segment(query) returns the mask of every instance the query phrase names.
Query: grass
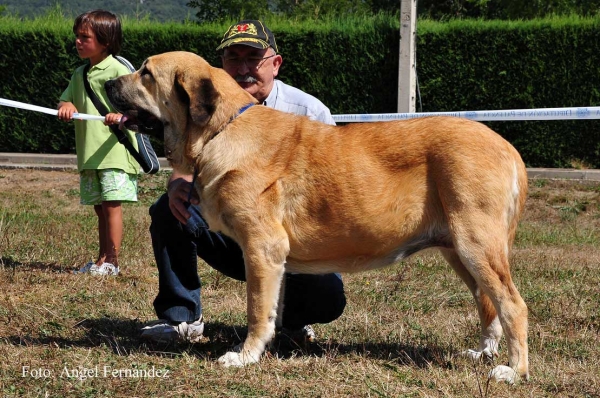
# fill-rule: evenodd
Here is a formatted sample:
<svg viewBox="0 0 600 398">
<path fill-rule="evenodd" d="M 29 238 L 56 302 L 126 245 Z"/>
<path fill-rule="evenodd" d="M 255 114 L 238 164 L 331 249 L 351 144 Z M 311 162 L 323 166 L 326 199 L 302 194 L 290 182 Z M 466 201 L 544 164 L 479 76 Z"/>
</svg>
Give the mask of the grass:
<svg viewBox="0 0 600 398">
<path fill-rule="evenodd" d="M 471 362 L 459 355 L 460 351 L 477 346 L 480 328 L 471 295 L 436 252 L 428 251 L 385 270 L 343 276 L 349 301 L 344 315 L 328 325 L 315 325 L 318 342 L 301 347 L 282 337 L 277 338 L 261 363 L 241 369 L 221 369 L 215 360 L 245 336 L 245 286 L 201 265 L 207 338 L 197 344 L 153 345 L 139 340 L 138 328 L 155 317 L 151 303 L 157 292 L 157 273 L 150 244 L 148 206 L 162 193 L 167 174 L 141 178 L 139 203 L 125 206 L 125 234 L 121 257 L 122 275 L 116 278 L 98 278 L 74 275 L 70 272 L 95 256 L 97 250 L 95 216 L 90 208 L 78 205 L 78 178 L 75 173 L 28 170 L 0 170 L 0 377 L 0 395 L 6 397 L 60 396 L 65 397 L 347 397 L 600 397 L 600 183 L 570 181 L 532 180 L 527 207 L 512 256 L 513 276 L 530 310 L 529 332 L 531 381 L 512 386 L 488 382 L 486 375 L 493 366 Z M 505 346 L 501 345 L 499 363 L 507 362 Z"/>
</svg>

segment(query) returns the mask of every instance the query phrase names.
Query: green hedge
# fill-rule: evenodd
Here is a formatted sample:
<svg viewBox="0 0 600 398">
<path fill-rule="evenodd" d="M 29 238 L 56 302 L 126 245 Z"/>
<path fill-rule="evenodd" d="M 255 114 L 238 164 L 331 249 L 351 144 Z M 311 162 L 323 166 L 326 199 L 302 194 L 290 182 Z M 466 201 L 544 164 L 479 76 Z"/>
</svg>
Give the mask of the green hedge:
<svg viewBox="0 0 600 398">
<path fill-rule="evenodd" d="M 589 106 L 600 105 L 600 18 L 584 19 L 572 17 L 523 22 L 476 21 L 418 22 L 417 63 L 420 99 L 416 107 L 422 112 Z M 279 78 L 320 98 L 335 113 L 387 113 L 396 111 L 397 103 L 399 24 L 393 17 L 378 16 L 373 18 L 351 18 L 320 23 L 275 20 L 267 22 L 274 32 L 284 60 Z M 70 21 L 54 17 L 26 22 L 0 17 L 0 97 L 54 108 L 74 69 L 83 62 L 76 55 Z M 530 167 L 569 167 L 573 165 L 600 168 L 600 121 L 514 122 L 491 122 L 488 124 L 514 144 Z M 122 54 L 137 66 L 148 56 L 166 51 L 183 50 L 198 53 L 215 66 L 221 65 L 215 50 L 226 25 L 162 24 L 124 20 L 125 43 Z M 0 152 L 74 153 L 74 136 L 72 127 L 49 115 L 0 107 Z M 162 144 L 155 142 L 158 152 L 162 154 Z"/>
<path fill-rule="evenodd" d="M 423 100 L 423 111 L 518 109 L 596 106 L 600 105 L 600 19 L 561 18 L 526 22 L 457 22 L 445 24 L 425 24 L 421 28 L 429 33 L 419 35 L 417 67 Z M 600 168 L 600 121 L 512 121 L 487 123 L 516 146 L 529 166 L 562 167 L 583 163 L 589 167 Z"/>
</svg>

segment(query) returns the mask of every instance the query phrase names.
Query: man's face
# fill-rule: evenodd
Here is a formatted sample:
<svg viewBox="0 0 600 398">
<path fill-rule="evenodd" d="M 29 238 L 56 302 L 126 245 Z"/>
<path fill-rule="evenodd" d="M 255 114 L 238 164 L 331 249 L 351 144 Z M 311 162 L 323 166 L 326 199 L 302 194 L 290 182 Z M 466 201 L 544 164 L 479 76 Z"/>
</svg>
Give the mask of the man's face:
<svg viewBox="0 0 600 398">
<path fill-rule="evenodd" d="M 235 79 L 241 87 L 261 102 L 267 98 L 273 86 L 274 78 L 278 75 L 278 71 L 282 61 L 282 57 L 276 54 L 272 48 L 264 49 L 259 49 L 244 45 L 232 45 L 224 50 L 222 58 L 223 69 Z"/>
</svg>

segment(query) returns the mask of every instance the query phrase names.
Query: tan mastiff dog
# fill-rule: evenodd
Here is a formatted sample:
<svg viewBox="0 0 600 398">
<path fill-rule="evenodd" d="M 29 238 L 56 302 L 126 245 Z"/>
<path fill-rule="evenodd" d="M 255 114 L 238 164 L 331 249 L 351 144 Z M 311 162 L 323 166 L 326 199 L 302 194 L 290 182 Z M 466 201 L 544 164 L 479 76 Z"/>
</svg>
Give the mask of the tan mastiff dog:
<svg viewBox="0 0 600 398">
<path fill-rule="evenodd" d="M 244 90 L 223 70 L 212 67 L 198 55 L 184 52 L 172 52 L 149 57 L 138 71 L 105 84 L 111 103 L 122 112 L 125 126 L 164 138 L 166 154 L 175 170 L 197 174 L 196 185 L 203 215 L 212 230 L 231 236 L 242 248 L 246 265 L 248 334 L 244 342 L 218 359 L 224 366 L 241 366 L 259 361 L 267 343 L 272 339 L 282 302 L 280 294 L 284 271 L 300 273 L 358 272 L 387 266 L 423 249 L 437 247 L 473 294 L 481 321 L 480 349 L 467 351 L 472 358 L 498 356 L 498 345 L 504 330 L 507 339 L 509 366 L 496 366 L 489 375 L 509 382 L 528 377 L 527 308 L 510 275 L 509 254 L 527 192 L 527 173 L 519 154 L 508 142 L 481 123 L 452 117 L 431 117 L 402 121 L 331 126 L 262 106 L 253 106 L 240 113 L 254 98 Z"/>
</svg>

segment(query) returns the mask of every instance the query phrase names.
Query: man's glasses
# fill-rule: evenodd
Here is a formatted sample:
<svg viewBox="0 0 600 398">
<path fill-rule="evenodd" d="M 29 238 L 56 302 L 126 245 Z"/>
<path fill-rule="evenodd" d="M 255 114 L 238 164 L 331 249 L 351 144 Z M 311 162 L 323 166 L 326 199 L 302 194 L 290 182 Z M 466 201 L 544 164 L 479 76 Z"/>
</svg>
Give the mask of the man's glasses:
<svg viewBox="0 0 600 398">
<path fill-rule="evenodd" d="M 237 68 L 241 67 L 244 63 L 249 69 L 259 69 L 266 60 L 270 58 L 274 57 L 278 54 L 274 54 L 266 57 L 249 57 L 245 58 L 239 57 L 229 57 L 223 56 L 223 62 L 229 66 Z"/>
</svg>

